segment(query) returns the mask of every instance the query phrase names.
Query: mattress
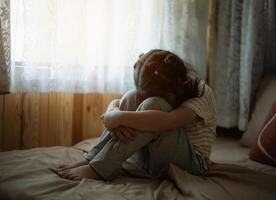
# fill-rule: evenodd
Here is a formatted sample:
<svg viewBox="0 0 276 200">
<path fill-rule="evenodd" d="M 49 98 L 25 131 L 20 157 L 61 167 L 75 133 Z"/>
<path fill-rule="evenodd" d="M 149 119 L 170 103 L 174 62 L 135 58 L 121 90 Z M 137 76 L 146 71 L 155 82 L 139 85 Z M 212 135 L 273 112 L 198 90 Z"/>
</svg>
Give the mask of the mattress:
<svg viewBox="0 0 276 200">
<path fill-rule="evenodd" d="M 240 166 L 256 171 L 273 175 L 276 175 L 276 168 L 271 166 L 254 161 L 250 159 L 248 155 L 249 155 L 250 148 L 243 147 L 240 143 L 240 142 L 239 138 L 223 137 L 221 136 L 216 138 L 216 141 L 212 148 L 211 155 L 211 160 L 216 163 L 223 163 L 234 164 Z"/>
<path fill-rule="evenodd" d="M 28 150 L 21 150 L 5 152 L 0 152 L 0 199 L 66 199 L 70 200 L 87 199 L 222 199 L 226 200 L 231 199 L 276 199 L 276 169 L 270 166 L 261 164 L 248 159 L 248 155 L 249 149 L 240 147 L 238 140 L 218 137 L 213 147 L 211 157 L 213 163 L 210 167 L 209 171 L 203 176 L 196 176 L 192 175 L 172 164 L 169 167 L 167 178 L 161 179 L 151 179 L 139 177 L 135 177 L 125 174 L 121 175 L 116 179 L 112 181 L 103 181 L 88 179 L 83 179 L 80 181 L 72 181 L 60 178 L 48 168 L 53 168 L 62 163 L 70 163 L 82 160 L 85 153 L 96 143 L 97 139 L 92 139 L 86 140 L 72 147 L 64 147 L 60 146 L 44 148 L 35 148 Z"/>
</svg>

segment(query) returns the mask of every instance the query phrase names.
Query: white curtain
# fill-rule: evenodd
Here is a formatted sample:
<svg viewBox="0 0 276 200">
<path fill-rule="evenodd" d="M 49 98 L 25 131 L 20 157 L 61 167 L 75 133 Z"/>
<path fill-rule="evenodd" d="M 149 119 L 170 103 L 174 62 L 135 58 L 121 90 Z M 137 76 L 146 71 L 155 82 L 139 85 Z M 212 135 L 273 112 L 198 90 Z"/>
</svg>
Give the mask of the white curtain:
<svg viewBox="0 0 276 200">
<path fill-rule="evenodd" d="M 124 92 L 133 86 L 132 77 L 132 71 L 134 63 L 140 54 L 154 48 L 160 48 L 172 51 L 194 66 L 200 77 L 205 78 L 206 74 L 206 37 L 208 1 L 201 0 L 88 0 L 11 0 L 11 24 L 12 56 L 11 91 L 53 91 L 86 92 L 98 91 L 103 92 Z"/>
<path fill-rule="evenodd" d="M 237 126 L 241 130 L 245 130 L 248 121 L 250 110 L 250 106 L 253 101 L 264 67 L 276 67 L 275 57 L 276 59 L 276 20 L 275 16 L 276 0 L 220 0 L 218 3 L 217 41 L 215 66 L 213 68 L 214 77 L 211 82 L 215 92 L 217 107 L 217 125 L 228 128 Z"/>
</svg>

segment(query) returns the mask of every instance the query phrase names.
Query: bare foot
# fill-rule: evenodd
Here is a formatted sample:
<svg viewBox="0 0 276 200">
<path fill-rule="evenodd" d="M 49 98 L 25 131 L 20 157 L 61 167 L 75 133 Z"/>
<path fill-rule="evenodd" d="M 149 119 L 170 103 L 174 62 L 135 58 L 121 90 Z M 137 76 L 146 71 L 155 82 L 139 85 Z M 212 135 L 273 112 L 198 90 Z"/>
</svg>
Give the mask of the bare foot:
<svg viewBox="0 0 276 200">
<path fill-rule="evenodd" d="M 64 170 L 59 173 L 59 175 L 63 178 L 71 180 L 80 180 L 84 178 L 87 178 L 101 180 L 101 178 L 93 168 L 88 164 L 86 165 L 85 165 L 77 167 Z"/>
<path fill-rule="evenodd" d="M 86 165 L 89 163 L 87 160 L 82 160 L 84 161 L 77 162 L 73 164 L 69 165 L 65 165 L 65 164 L 59 166 L 56 170 L 58 172 L 69 169 L 81 166 Z"/>
</svg>

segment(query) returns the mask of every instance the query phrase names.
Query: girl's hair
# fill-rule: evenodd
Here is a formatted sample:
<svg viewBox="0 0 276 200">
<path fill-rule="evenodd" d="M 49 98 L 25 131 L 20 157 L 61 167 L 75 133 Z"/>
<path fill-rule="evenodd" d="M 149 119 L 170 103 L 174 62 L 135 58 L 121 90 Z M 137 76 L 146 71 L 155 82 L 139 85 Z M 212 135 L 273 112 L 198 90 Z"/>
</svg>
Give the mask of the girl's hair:
<svg viewBox="0 0 276 200">
<path fill-rule="evenodd" d="M 158 49 L 154 49 L 145 54 L 141 55 L 137 62 L 135 63 L 134 68 L 134 81 L 139 95 L 144 99 L 145 99 L 151 96 L 158 96 L 166 99 L 174 108 L 180 105 L 184 101 L 191 98 L 198 96 L 198 85 L 200 81 L 198 78 L 194 80 L 190 78 L 188 74 L 189 70 L 181 59 L 175 54 L 171 52 Z"/>
</svg>

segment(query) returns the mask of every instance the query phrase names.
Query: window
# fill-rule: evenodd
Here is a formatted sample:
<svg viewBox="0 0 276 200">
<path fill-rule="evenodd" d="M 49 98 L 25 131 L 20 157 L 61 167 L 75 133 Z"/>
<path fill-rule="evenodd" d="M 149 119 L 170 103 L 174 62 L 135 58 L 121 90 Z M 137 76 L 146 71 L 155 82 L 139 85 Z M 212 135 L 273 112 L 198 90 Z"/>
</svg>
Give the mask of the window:
<svg viewBox="0 0 276 200">
<path fill-rule="evenodd" d="M 186 52 L 192 52 L 190 46 L 194 46 L 194 42 L 189 45 L 191 34 L 191 27 L 187 27 L 188 21 L 192 19 L 190 15 L 194 13 L 193 1 L 185 1 L 175 0 L 171 1 L 163 0 L 88 0 L 13 0 L 11 4 L 11 32 L 12 50 L 11 54 L 12 66 L 12 91 L 59 91 L 82 92 L 100 91 L 123 92 L 133 87 L 132 74 L 133 66 L 140 53 L 155 48 L 161 48 L 173 51 L 188 61 L 193 57 Z"/>
</svg>

